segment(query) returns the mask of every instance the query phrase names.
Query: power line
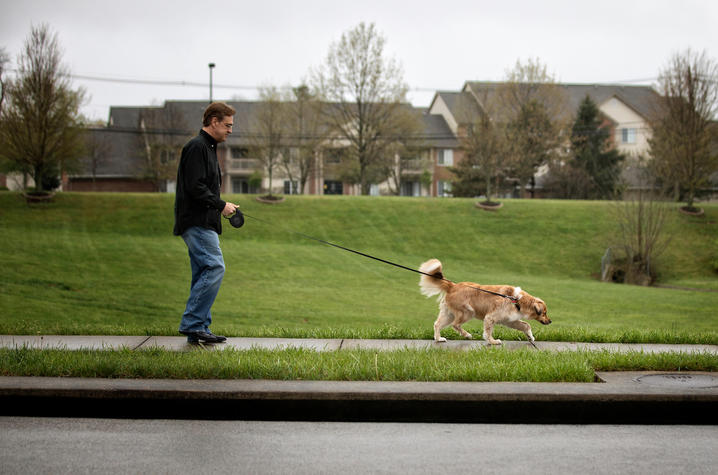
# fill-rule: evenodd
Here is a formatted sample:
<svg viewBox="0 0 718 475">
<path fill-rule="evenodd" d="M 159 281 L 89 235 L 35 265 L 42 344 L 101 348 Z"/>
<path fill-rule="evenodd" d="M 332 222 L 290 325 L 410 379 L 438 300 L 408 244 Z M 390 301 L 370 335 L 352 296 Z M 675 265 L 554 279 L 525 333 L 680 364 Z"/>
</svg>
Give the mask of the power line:
<svg viewBox="0 0 718 475">
<path fill-rule="evenodd" d="M 159 86 L 199 87 L 205 88 L 208 87 L 208 83 L 203 82 L 176 80 L 165 80 L 149 79 L 127 78 L 77 74 L 68 74 L 64 76 L 72 79 L 127 84 Z M 259 90 L 263 86 L 250 85 L 213 84 L 213 88 L 253 90 Z M 421 92 L 435 92 L 441 89 L 417 86 L 408 88 L 410 91 Z M 6 71 L 17 74 L 18 69 L 9 69 Z M 279 86 L 280 89 L 288 89 L 294 86 Z"/>
<path fill-rule="evenodd" d="M 205 88 L 208 87 L 208 83 L 187 81 L 167 80 L 136 79 L 122 78 L 114 78 L 95 76 L 71 74 L 68 77 L 75 79 L 117 83 L 163 86 L 199 87 Z M 254 90 L 259 89 L 259 86 L 239 85 L 231 85 L 213 84 L 213 88 L 235 89 Z"/>
</svg>

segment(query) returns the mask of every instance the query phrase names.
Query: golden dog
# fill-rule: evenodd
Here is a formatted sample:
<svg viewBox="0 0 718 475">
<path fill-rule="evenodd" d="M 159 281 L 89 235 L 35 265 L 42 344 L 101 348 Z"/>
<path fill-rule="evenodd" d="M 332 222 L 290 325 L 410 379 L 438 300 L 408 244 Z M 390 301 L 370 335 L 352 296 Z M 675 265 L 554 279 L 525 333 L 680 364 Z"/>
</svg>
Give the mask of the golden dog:
<svg viewBox="0 0 718 475">
<path fill-rule="evenodd" d="M 532 296 L 520 288 L 507 285 L 481 285 L 470 282 L 454 283 L 443 279 L 442 264 L 438 259 L 432 259 L 421 264 L 419 271 L 428 275 L 422 275 L 419 282 L 421 293 L 427 296 L 439 295 L 439 313 L 434 326 L 434 338 L 438 343 L 447 341 L 440 334 L 441 330 L 450 325 L 464 337 L 470 339 L 472 335 L 460 327 L 472 318 L 483 319 L 483 338 L 492 345 L 501 344 L 501 340 L 492 338 L 494 324 L 500 324 L 524 332 L 531 343 L 535 340 L 531 330 L 531 326 L 521 319 L 534 319 L 545 325 L 551 324 L 546 305 L 543 300 Z M 506 295 L 515 298 L 515 301 L 489 292 Z"/>
</svg>

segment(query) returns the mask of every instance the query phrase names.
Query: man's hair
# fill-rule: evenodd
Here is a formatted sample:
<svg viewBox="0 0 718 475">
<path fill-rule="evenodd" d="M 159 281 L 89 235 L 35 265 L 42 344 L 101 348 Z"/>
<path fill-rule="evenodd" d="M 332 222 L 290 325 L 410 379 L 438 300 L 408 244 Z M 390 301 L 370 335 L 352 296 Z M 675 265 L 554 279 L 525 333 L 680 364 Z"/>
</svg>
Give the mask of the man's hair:
<svg viewBox="0 0 718 475">
<path fill-rule="evenodd" d="M 212 118 L 216 117 L 219 121 L 223 120 L 225 116 L 233 116 L 236 112 L 234 108 L 222 102 L 213 102 L 205 109 L 203 117 L 203 126 L 208 126 L 212 123 Z"/>
</svg>

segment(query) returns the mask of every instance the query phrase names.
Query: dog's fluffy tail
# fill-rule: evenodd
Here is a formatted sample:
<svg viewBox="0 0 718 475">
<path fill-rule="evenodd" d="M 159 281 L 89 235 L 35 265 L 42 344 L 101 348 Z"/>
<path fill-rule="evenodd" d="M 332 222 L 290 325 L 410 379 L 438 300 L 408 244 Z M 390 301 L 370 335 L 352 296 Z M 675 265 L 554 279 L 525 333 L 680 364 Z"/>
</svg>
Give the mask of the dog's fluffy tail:
<svg viewBox="0 0 718 475">
<path fill-rule="evenodd" d="M 442 263 L 437 259 L 431 259 L 421 264 L 419 271 L 423 273 L 420 278 L 419 286 L 420 286 L 422 294 L 428 297 L 445 293 L 451 285 L 451 282 L 443 280 Z"/>
</svg>

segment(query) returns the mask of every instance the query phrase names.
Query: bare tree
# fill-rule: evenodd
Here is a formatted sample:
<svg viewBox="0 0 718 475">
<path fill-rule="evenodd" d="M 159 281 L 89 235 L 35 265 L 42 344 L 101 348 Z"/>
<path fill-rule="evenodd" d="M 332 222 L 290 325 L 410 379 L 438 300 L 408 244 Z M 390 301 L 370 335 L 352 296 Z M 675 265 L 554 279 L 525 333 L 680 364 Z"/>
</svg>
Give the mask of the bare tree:
<svg viewBox="0 0 718 475">
<path fill-rule="evenodd" d="M 7 66 L 9 62 L 9 56 L 4 48 L 0 48 L 0 112 L 1 114 L 6 93 L 6 89 L 5 74 Z"/>
<path fill-rule="evenodd" d="M 287 119 L 287 109 L 279 89 L 273 86 L 260 88 L 260 103 L 258 107 L 256 118 L 256 128 L 251 140 L 269 180 L 268 198 L 272 198 L 273 172 L 282 161 L 282 153 L 285 140 Z"/>
<path fill-rule="evenodd" d="M 501 112 L 499 119 L 506 127 L 507 142 L 510 146 L 507 151 L 512 170 L 523 188 L 529 183 L 533 194 L 533 179 L 538 168 L 547 163 L 558 150 L 563 141 L 562 132 L 567 128 L 570 118 L 567 107 L 567 97 L 565 92 L 555 81 L 554 77 L 547 72 L 547 68 L 537 59 L 529 60 L 524 64 L 518 61 L 512 70 L 508 71 L 506 81 L 497 88 L 494 99 L 497 103 L 496 110 Z"/>
<path fill-rule="evenodd" d="M 292 143 L 296 145 L 297 152 L 295 157 L 282 157 L 282 165 L 291 181 L 296 176 L 299 186 L 299 193 L 304 194 L 306 183 L 310 175 L 314 172 L 322 144 L 326 138 L 326 129 L 323 125 L 321 113 L 322 104 L 310 91 L 308 86 L 302 85 L 292 89 L 293 99 L 288 105 L 287 126 L 288 133 L 291 137 Z"/>
<path fill-rule="evenodd" d="M 430 164 L 428 152 L 424 147 L 425 140 L 422 133 L 423 129 L 420 114 L 409 105 L 405 105 L 402 112 L 396 115 L 392 125 L 392 129 L 387 129 L 387 133 L 391 133 L 391 139 L 387 141 L 383 154 L 383 158 L 378 161 L 377 165 L 371 168 L 376 170 L 376 181 L 388 180 L 389 189 L 391 194 L 400 195 L 402 184 L 407 178 L 407 172 L 414 173 L 428 168 Z M 417 181 L 413 179 L 409 181 Z"/>
<path fill-rule="evenodd" d="M 499 120 L 501 115 L 497 109 L 499 104 L 495 96 L 490 96 L 488 90 L 483 90 L 479 101 L 482 105 L 482 109 L 466 127 L 464 133 L 460 135 L 459 140 L 464 153 L 464 159 L 455 167 L 451 169 L 458 178 L 452 185 L 452 191 L 455 196 L 466 196 L 471 197 L 483 194 L 486 202 L 490 204 L 492 195 L 499 191 L 492 186 L 504 172 L 508 148 L 506 137 L 506 124 Z"/>
<path fill-rule="evenodd" d="M 356 162 L 357 180 L 360 184 L 362 194 L 369 194 L 372 175 L 381 167 L 381 162 L 387 158 L 387 148 L 394 140 L 403 120 L 401 116 L 407 113 L 407 108 L 401 106 L 406 100 L 407 86 L 403 79 L 403 73 L 396 61 L 384 57 L 385 39 L 372 24 L 360 23 L 357 27 L 343 34 L 339 42 L 331 45 L 329 53 L 324 64 L 313 72 L 312 85 L 322 99 L 331 103 L 325 116 L 329 127 L 336 136 L 348 145 L 348 155 Z"/>
<path fill-rule="evenodd" d="M 145 156 L 145 165 L 142 176 L 151 180 L 154 184 L 156 191 L 165 191 L 167 181 L 175 179 L 179 158 L 183 144 L 190 132 L 183 115 L 178 106 L 173 103 L 167 103 L 162 107 L 143 108 L 139 116 L 139 122 L 141 146 Z"/>
<path fill-rule="evenodd" d="M 633 199 L 617 202 L 616 207 L 616 215 L 621 241 L 620 245 L 625 255 L 625 261 L 618 266 L 625 274 L 624 281 L 631 284 L 650 285 L 655 280 L 655 260 L 666 248 L 670 240 L 665 224 L 669 209 L 667 203 L 654 189 L 641 187 Z"/>
<path fill-rule="evenodd" d="M 692 209 L 698 191 L 707 184 L 711 174 L 718 170 L 718 157 L 711 143 L 715 138 L 713 123 L 718 105 L 718 64 L 715 60 L 708 58 L 705 52 L 698 54 L 690 50 L 674 55 L 659 76 L 659 91 L 661 95 L 655 116 L 651 122 L 653 137 L 649 140 L 655 173 L 672 189 L 678 200 L 681 193 L 688 208 Z"/>
<path fill-rule="evenodd" d="M 82 154 L 83 140 L 79 109 L 85 96 L 82 89 L 72 90 L 68 72 L 61 62 L 62 56 L 56 33 L 52 34 L 47 24 L 33 28 L 18 59 L 18 71 L 16 79 L 8 82 L 0 123 L 0 157 L 10 163 L 15 171 L 32 174 L 37 192 L 44 192 L 48 179 L 56 180 L 61 171 L 72 167 Z"/>
<path fill-rule="evenodd" d="M 93 189 L 95 189 L 96 178 L 98 170 L 107 160 L 109 154 L 112 148 L 111 142 L 100 127 L 88 128 L 86 131 L 86 144 L 85 148 L 86 152 L 85 166 L 89 169 L 92 179 Z"/>
<path fill-rule="evenodd" d="M 9 61 L 9 56 L 4 48 L 0 48 L 0 121 L 4 120 L 2 112 L 4 101 L 7 89 L 7 85 L 5 75 Z M 0 172 L 12 171 L 13 167 L 10 162 L 0 154 Z M 2 127 L 0 123 L 0 131 Z M 0 137 L 2 137 L 1 132 L 0 133 Z"/>
</svg>

